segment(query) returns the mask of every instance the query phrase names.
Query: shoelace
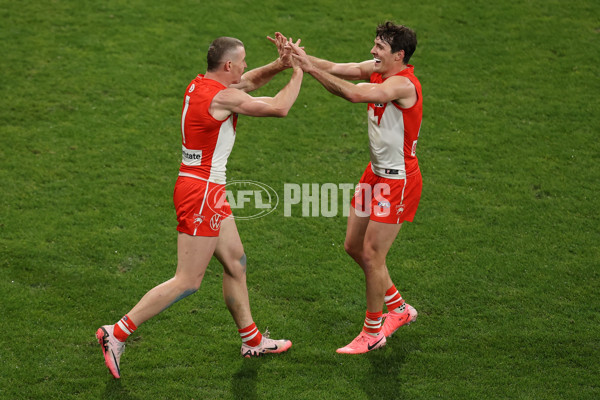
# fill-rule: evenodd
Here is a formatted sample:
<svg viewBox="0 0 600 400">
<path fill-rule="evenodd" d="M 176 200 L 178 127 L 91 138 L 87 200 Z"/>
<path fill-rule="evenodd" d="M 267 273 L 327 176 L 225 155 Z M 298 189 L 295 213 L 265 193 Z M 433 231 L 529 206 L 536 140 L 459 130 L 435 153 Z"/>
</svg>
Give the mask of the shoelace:
<svg viewBox="0 0 600 400">
<path fill-rule="evenodd" d="M 361 343 L 368 342 L 370 337 L 361 335 L 362 336 L 357 337 L 353 342 L 358 344 Z"/>
</svg>

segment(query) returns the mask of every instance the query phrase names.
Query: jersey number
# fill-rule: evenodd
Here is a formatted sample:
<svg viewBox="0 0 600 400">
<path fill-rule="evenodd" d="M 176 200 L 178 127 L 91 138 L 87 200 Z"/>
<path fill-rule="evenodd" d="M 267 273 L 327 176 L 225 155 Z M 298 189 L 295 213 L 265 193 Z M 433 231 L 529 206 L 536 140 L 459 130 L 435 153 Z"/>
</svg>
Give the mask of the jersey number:
<svg viewBox="0 0 600 400">
<path fill-rule="evenodd" d="M 185 101 L 184 108 L 182 112 L 181 127 L 182 136 L 182 140 L 184 144 L 186 143 L 185 136 L 185 119 L 189 105 L 190 97 L 189 95 L 186 95 Z"/>
</svg>

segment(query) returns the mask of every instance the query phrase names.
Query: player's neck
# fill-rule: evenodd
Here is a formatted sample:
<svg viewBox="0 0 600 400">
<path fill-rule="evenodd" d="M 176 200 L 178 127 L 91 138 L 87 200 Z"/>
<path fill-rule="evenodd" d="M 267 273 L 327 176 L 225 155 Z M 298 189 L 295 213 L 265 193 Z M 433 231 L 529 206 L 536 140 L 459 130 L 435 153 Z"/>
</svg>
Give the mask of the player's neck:
<svg viewBox="0 0 600 400">
<path fill-rule="evenodd" d="M 382 73 L 382 78 L 386 79 L 397 74 L 407 68 L 408 68 L 408 65 L 402 63 L 392 68 L 384 73 Z"/>
<path fill-rule="evenodd" d="M 229 77 L 225 74 L 217 72 L 206 72 L 204 76 L 205 79 L 210 79 L 218 82 L 225 86 L 225 87 L 229 87 L 232 83 L 228 78 Z"/>
</svg>

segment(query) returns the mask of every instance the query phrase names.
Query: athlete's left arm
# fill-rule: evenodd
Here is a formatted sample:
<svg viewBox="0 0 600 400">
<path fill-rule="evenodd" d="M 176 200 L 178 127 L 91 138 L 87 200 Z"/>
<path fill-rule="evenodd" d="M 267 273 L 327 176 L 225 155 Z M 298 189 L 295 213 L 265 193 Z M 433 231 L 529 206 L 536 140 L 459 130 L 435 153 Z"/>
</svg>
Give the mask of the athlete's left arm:
<svg viewBox="0 0 600 400">
<path fill-rule="evenodd" d="M 399 105 L 404 108 L 408 108 L 415 104 L 417 100 L 417 95 L 415 86 L 408 78 L 400 76 L 391 76 L 382 83 L 359 83 L 352 88 L 348 88 L 347 92 L 348 100 L 355 103 L 386 103 L 394 100 Z"/>
<path fill-rule="evenodd" d="M 362 83 L 354 84 L 320 68 L 319 66 L 312 62 L 310 58 L 303 49 L 292 43 L 291 46 L 294 52 L 293 56 L 303 70 L 311 75 L 318 81 L 331 93 L 354 103 L 386 103 L 391 101 L 395 101 L 402 107 L 411 107 L 416 101 L 416 91 L 414 86 L 408 78 L 399 76 L 391 76 L 382 83 Z"/>
<path fill-rule="evenodd" d="M 279 54 L 279 58 L 272 62 L 261 67 L 256 68 L 243 74 L 239 83 L 228 86 L 230 87 L 238 89 L 247 93 L 251 92 L 263 86 L 267 83 L 278 73 L 284 70 L 292 67 L 291 56 L 291 47 L 287 44 L 292 40 L 287 38 L 280 33 L 276 31 L 275 38 L 267 37 L 267 39 L 276 45 Z M 300 41 L 299 39 L 295 44 L 299 45 Z"/>
<path fill-rule="evenodd" d="M 231 85 L 229 87 L 238 89 L 247 93 L 251 92 L 263 86 L 267 83 L 278 73 L 288 68 L 288 67 L 283 64 L 280 59 L 278 59 L 268 64 L 251 70 L 243 74 L 239 83 Z"/>
<path fill-rule="evenodd" d="M 354 84 L 334 76 L 324 71 L 317 68 L 312 68 L 309 72 L 312 76 L 320 82 L 328 91 L 353 103 L 386 103 L 391 101 L 395 101 L 402 107 L 408 108 L 415 104 L 416 100 L 416 91 L 414 86 L 410 80 L 404 77 L 397 76 L 393 76 L 389 78 L 382 83 L 362 83 Z"/>
</svg>

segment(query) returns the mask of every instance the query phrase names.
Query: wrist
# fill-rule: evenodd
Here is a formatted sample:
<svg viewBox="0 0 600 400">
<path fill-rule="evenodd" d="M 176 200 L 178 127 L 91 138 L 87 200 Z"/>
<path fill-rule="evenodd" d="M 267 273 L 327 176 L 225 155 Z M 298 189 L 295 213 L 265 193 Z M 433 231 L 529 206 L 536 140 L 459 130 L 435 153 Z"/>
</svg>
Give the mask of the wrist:
<svg viewBox="0 0 600 400">
<path fill-rule="evenodd" d="M 303 68 L 304 72 L 314 76 L 317 72 L 318 74 L 319 69 L 315 64 L 311 63 L 310 64 L 305 66 L 305 68 Z"/>
<path fill-rule="evenodd" d="M 274 62 L 274 66 L 278 71 L 282 71 L 289 68 L 291 67 L 285 64 L 281 58 L 277 58 Z"/>
</svg>

